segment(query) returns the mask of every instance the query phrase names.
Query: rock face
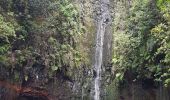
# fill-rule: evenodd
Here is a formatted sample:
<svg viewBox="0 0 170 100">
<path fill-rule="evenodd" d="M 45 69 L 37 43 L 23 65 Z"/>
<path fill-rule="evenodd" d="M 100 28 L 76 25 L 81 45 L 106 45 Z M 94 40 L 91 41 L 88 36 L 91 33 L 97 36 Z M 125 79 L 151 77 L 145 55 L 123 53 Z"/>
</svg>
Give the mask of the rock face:
<svg viewBox="0 0 170 100">
<path fill-rule="evenodd" d="M 93 68 L 93 67 L 95 60 L 94 53 L 95 55 L 96 41 L 96 34 L 99 29 L 98 25 L 99 23 L 102 27 L 104 23 L 105 24 L 103 28 L 104 28 L 103 35 L 103 48 L 101 57 L 104 59 L 100 66 L 102 66 L 101 71 L 102 69 L 102 79 L 103 79 L 101 84 L 103 89 L 101 90 L 104 90 L 105 84 L 103 84 L 105 80 L 106 67 L 108 67 L 111 60 L 112 37 L 111 26 L 111 20 L 110 15 L 105 15 L 105 13 L 109 11 L 109 2 L 105 0 L 103 0 L 104 4 L 100 3 L 103 7 L 100 11 L 98 8 L 99 8 L 99 4 L 100 0 L 72 0 L 76 3 L 75 4 L 79 9 L 80 16 L 81 20 L 82 23 L 85 28 L 84 31 L 85 31 L 83 35 L 81 36 L 79 41 L 77 47 L 84 58 L 84 62 L 81 63 L 79 67 L 71 68 L 68 66 L 62 68 L 66 68 L 62 70 L 59 70 L 56 74 L 51 77 L 53 78 L 48 78 L 47 76 L 48 71 L 46 70 L 45 65 L 41 62 L 36 64 L 32 64 L 28 65 L 28 68 L 26 67 L 22 69 L 13 70 L 14 71 L 10 72 L 12 70 L 2 66 L 0 66 L 0 80 L 9 82 L 9 84 L 14 83 L 22 87 L 36 88 L 40 89 L 42 88 L 46 90 L 52 98 L 52 100 L 89 100 L 95 98 L 91 95 L 94 93 L 94 85 L 93 83 L 96 75 L 94 74 L 96 73 Z M 33 95 L 29 94 L 31 96 L 23 95 L 21 94 L 23 93 L 18 93 L 14 95 L 14 98 L 24 99 L 28 99 L 33 98 L 37 99 L 38 98 Z M 10 91 L 6 90 L 7 94 L 14 91 L 14 94 L 16 90 L 9 90 Z M 103 13 L 102 18 L 103 16 L 103 20 L 100 20 L 101 15 L 99 13 Z M 0 95 L 3 94 L 4 93 L 0 93 Z M 3 100 L 7 100 L 9 99 L 5 99 Z M 1 96 L 0 97 L 2 100 Z"/>
<path fill-rule="evenodd" d="M 166 89 L 162 87 L 158 87 L 144 88 L 141 83 L 135 84 L 131 83 L 123 88 L 117 87 L 119 86 L 115 80 L 113 81 L 114 72 L 111 68 L 114 66 L 111 62 L 112 56 L 114 45 L 114 39 L 113 34 L 115 31 L 120 32 L 124 30 L 125 24 L 124 20 L 128 13 L 124 11 L 130 6 L 130 0 L 123 2 L 120 0 L 73 0 L 75 5 L 78 7 L 81 21 L 84 27 L 84 33 L 79 39 L 77 47 L 81 54 L 83 55 L 84 59 L 80 66 L 72 68 L 69 66 L 64 66 L 63 70 L 59 70 L 50 78 L 47 77 L 47 71 L 43 64 L 35 64 L 28 68 L 23 69 L 25 70 L 18 69 L 20 75 L 17 75 L 17 83 L 13 80 L 15 76 L 12 76 L 15 74 L 16 70 L 10 73 L 10 69 L 0 65 L 0 100 L 36 100 L 95 100 L 113 100 L 170 100 L 170 89 Z M 8 85 L 3 84 L 6 80 L 10 84 Z M 23 73 L 25 73 L 29 76 L 24 76 Z M 119 27 L 114 27 L 115 24 Z M 16 83 L 17 85 L 11 84 Z"/>
<path fill-rule="evenodd" d="M 112 40 L 107 38 L 110 34 L 110 37 L 112 37 L 111 33 L 110 29 L 111 31 L 111 17 L 109 9 L 109 4 L 110 4 L 109 0 L 99 0 L 101 1 L 96 1 L 96 16 L 95 14 L 96 20 L 97 31 L 96 34 L 96 42 L 95 53 L 94 70 L 96 74 L 95 73 L 94 86 L 94 100 L 100 100 L 101 90 L 101 82 L 102 78 L 101 75 L 103 71 L 102 70 L 102 64 L 107 63 L 109 61 L 109 57 L 108 55 L 110 54 L 111 44 L 109 40 Z M 105 61 L 104 63 L 102 62 Z M 104 60 L 103 58 L 104 56 Z M 108 60 L 107 58 L 108 56 Z"/>
<path fill-rule="evenodd" d="M 87 50 L 84 52 L 88 52 L 88 56 L 89 55 L 87 59 L 90 59 L 90 61 L 87 65 L 87 62 L 83 67 L 83 69 L 79 69 L 79 74 L 76 74 L 74 78 L 75 78 L 74 90 L 77 90 L 73 93 L 75 93 L 82 97 L 80 98 L 83 100 L 87 100 L 94 99 L 95 90 L 100 91 L 99 87 L 100 88 L 102 88 L 101 91 L 104 90 L 105 84 L 103 84 L 105 79 L 106 68 L 108 67 L 111 60 L 111 56 L 112 50 L 111 52 L 112 44 L 111 20 L 110 9 L 110 5 L 109 1 L 103 0 L 105 1 L 99 0 L 80 0 L 78 4 L 81 10 L 80 11 L 82 19 L 82 23 L 83 21 L 85 28 L 86 26 L 86 31 L 84 36 L 86 39 L 85 38 L 82 42 L 83 45 L 84 43 L 87 44 L 82 46 L 84 46 L 83 48 Z M 102 77 L 103 80 L 101 84 L 100 84 L 99 79 L 100 81 Z M 102 84 L 102 87 L 98 86 L 100 85 Z"/>
</svg>

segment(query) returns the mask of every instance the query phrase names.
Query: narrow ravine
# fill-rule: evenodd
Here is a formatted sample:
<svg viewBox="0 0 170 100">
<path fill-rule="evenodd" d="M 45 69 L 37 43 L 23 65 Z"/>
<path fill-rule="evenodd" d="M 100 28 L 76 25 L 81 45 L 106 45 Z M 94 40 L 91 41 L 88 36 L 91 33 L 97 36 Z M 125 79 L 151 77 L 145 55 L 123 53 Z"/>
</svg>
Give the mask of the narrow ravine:
<svg viewBox="0 0 170 100">
<path fill-rule="evenodd" d="M 94 96 L 94 100 L 100 100 L 100 95 L 101 75 L 102 69 L 101 71 L 102 67 L 103 51 L 104 35 L 106 31 L 106 26 L 107 28 L 108 23 L 110 20 L 109 5 L 109 0 L 100 0 L 99 3 L 99 9 L 98 11 L 100 12 L 97 12 L 98 14 L 96 22 L 97 29 L 96 38 L 96 42 L 95 57 L 95 61 L 94 68 L 96 75 L 94 76 L 96 76 L 94 80 L 94 90 L 95 94 Z"/>
</svg>

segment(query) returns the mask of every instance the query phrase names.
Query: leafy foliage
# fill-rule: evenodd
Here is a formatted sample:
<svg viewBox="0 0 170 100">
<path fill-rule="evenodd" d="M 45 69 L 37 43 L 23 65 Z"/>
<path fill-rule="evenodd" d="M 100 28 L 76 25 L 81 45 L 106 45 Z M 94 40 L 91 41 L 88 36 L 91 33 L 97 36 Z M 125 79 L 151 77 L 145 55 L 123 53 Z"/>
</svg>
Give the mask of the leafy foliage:
<svg viewBox="0 0 170 100">
<path fill-rule="evenodd" d="M 132 73 L 131 81 L 141 81 L 147 79 L 151 79 L 155 81 L 155 83 L 159 81 L 160 83 L 160 81 L 164 82 L 167 87 L 169 83 L 169 70 L 170 66 L 168 65 L 170 60 L 169 59 L 169 38 L 170 40 L 169 33 L 169 13 L 168 9 L 169 1 L 159 0 L 156 2 L 151 1 L 153 0 L 145 0 L 141 2 L 137 0 L 136 0 L 132 2 L 132 5 L 128 12 L 126 19 L 125 17 L 126 23 L 125 28 L 124 29 L 116 28 L 114 28 L 115 45 L 113 59 L 113 64 L 117 66 L 117 70 L 118 72 L 116 76 L 118 78 L 121 80 L 129 80 L 123 75 L 128 73 L 128 72 Z M 118 25 L 113 26 L 117 27 Z M 159 9 L 157 9 L 157 5 Z M 149 9 L 152 8 L 152 10 Z"/>
<path fill-rule="evenodd" d="M 5 18 L 1 15 L 0 16 L 0 62 L 3 63 L 7 60 L 7 56 L 5 54 L 10 52 L 8 51 L 11 51 L 13 41 L 16 37 L 15 31 L 15 27 L 14 24 L 10 23 L 12 22 L 6 21 L 5 22 Z"/>
<path fill-rule="evenodd" d="M 80 66 L 80 62 L 82 59 L 80 53 L 76 48 L 77 44 L 78 38 L 81 34 L 81 27 L 78 10 L 72 3 L 70 0 L 5 0 L 7 1 L 1 0 L 0 7 L 2 14 L 0 14 L 0 46 L 1 44 L 0 51 L 0 67 L 1 63 L 5 63 L 5 67 L 6 66 L 13 70 L 24 70 L 24 75 L 28 81 L 29 77 L 29 69 L 33 69 L 33 66 L 44 66 L 43 69 L 47 71 L 46 76 L 51 76 L 55 74 L 59 70 L 66 71 L 68 65 L 71 69 L 76 66 Z"/>
</svg>

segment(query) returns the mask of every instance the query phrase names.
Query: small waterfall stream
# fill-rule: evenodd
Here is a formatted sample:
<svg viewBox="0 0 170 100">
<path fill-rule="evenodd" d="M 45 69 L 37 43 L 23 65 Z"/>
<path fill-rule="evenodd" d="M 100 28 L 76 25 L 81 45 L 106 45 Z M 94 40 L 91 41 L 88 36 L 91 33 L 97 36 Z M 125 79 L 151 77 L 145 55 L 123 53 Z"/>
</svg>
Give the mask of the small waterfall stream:
<svg viewBox="0 0 170 100">
<path fill-rule="evenodd" d="M 96 44 L 95 55 L 95 59 L 94 68 L 95 72 L 94 87 L 94 100 L 100 100 L 100 89 L 101 81 L 100 83 L 101 79 L 101 74 L 103 54 L 103 49 L 104 39 L 104 35 L 106 31 L 106 28 L 109 22 L 111 17 L 110 18 L 109 5 L 109 0 L 100 0 L 99 3 L 99 9 L 97 9 L 97 14 L 98 12 L 97 17 L 96 24 L 97 28 L 96 39 Z"/>
</svg>

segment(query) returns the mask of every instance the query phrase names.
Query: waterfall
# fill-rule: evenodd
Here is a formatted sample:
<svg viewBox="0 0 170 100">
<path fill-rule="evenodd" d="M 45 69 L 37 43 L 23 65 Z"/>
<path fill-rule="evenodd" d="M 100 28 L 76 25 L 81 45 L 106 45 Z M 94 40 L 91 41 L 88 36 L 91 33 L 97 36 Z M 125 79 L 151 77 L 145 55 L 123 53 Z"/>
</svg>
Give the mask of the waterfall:
<svg viewBox="0 0 170 100">
<path fill-rule="evenodd" d="M 96 24 L 97 28 L 96 39 L 95 57 L 94 69 L 95 71 L 94 87 L 94 100 L 100 100 L 100 95 L 101 75 L 102 67 L 101 69 L 102 65 L 103 53 L 104 35 L 106 31 L 106 28 L 109 22 L 111 17 L 110 18 L 109 7 L 109 0 L 100 0 L 99 3 L 99 9 L 97 9 L 97 17 Z"/>
</svg>

